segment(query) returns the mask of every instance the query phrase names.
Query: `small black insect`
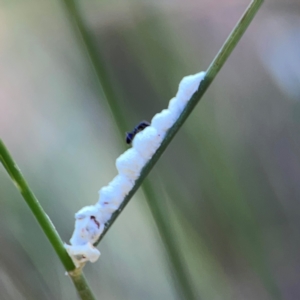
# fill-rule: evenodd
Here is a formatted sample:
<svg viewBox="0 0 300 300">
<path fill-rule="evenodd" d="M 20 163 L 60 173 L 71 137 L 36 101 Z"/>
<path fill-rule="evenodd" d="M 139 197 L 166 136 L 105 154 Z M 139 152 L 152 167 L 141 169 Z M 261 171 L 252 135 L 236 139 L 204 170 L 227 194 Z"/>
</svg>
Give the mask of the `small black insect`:
<svg viewBox="0 0 300 300">
<path fill-rule="evenodd" d="M 133 139 L 137 133 L 143 130 L 150 125 L 150 123 L 146 121 L 142 121 L 130 132 L 126 132 L 126 142 L 127 144 L 131 144 L 131 143 Z"/>
</svg>

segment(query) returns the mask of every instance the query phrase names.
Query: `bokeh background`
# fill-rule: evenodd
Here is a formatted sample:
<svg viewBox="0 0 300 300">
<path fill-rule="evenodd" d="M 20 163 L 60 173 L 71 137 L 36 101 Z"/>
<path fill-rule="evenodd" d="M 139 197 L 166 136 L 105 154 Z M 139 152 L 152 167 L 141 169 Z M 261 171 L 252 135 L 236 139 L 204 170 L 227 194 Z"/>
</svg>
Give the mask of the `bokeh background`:
<svg viewBox="0 0 300 300">
<path fill-rule="evenodd" d="M 288 299 L 300 299 L 300 240 L 299 236 L 300 182 L 300 2 L 296 0 L 268 0 L 263 6 L 218 76 L 149 176 L 152 187 L 150 201 L 158 203 L 159 211 L 168 227 L 170 245 L 160 234 L 159 228 L 141 189 L 133 198 L 98 247 L 102 254 L 98 262 L 86 266 L 85 273 L 98 299 L 112 300 L 195 299 Z M 91 62 L 63 1 L 0 0 L 0 134 L 36 195 L 64 240 L 68 242 L 74 227 L 74 213 L 82 207 L 97 202 L 98 190 L 116 175 L 115 160 L 127 146 L 120 138 L 113 115 L 104 97 Z M 118 98 L 120 110 L 128 125 L 124 132 L 130 130 L 141 120 L 150 120 L 154 114 L 162 110 L 176 93 L 178 84 L 182 77 L 206 69 L 246 7 L 249 1 L 228 0 L 148 1 L 115 1 L 84 0 L 75 2 L 97 48 L 96 53 L 103 62 Z M 1 165 L 0 172 L 0 299 L 77 299 L 75 290 L 57 257 L 19 193 Z M 184 267 L 184 274 L 173 265 L 169 255 L 172 249 L 178 253 Z M 180 275 L 187 279 L 195 296 L 189 299 L 181 288 Z"/>
</svg>

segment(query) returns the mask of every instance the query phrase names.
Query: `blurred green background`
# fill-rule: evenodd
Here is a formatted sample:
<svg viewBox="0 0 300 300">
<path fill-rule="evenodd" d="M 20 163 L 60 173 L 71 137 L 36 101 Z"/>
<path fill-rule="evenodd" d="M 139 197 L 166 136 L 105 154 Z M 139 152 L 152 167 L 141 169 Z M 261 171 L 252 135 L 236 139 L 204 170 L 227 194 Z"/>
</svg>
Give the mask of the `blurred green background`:
<svg viewBox="0 0 300 300">
<path fill-rule="evenodd" d="M 163 211 L 165 219 L 172 231 L 172 239 L 184 263 L 196 299 L 288 299 L 300 299 L 299 225 L 300 165 L 300 4 L 298 0 L 266 1 L 213 84 L 149 176 L 154 187 L 153 197 Z M 36 1 L 0 0 L 0 135 L 15 158 L 33 190 L 64 240 L 68 242 L 74 228 L 74 213 L 83 206 L 95 203 L 98 198 L 97 191 L 116 175 L 115 160 L 123 151 L 114 119 L 103 96 L 92 65 L 62 1 Z M 141 120 L 150 120 L 154 114 L 167 107 L 168 102 L 176 93 L 178 84 L 182 77 L 207 68 L 249 2 L 244 0 L 204 1 L 110 1 L 87 0 L 78 2 L 80 12 L 97 46 L 98 55 L 105 61 L 124 117 L 130 130 Z M 99 300 L 185 299 L 176 280 L 176 269 L 170 264 L 169 255 L 141 190 L 134 197 L 99 245 L 102 254 L 98 262 L 86 265 L 85 274 Z M 0 175 L 0 299 L 76 299 L 76 293 L 61 264 L 19 193 L 1 165 Z"/>
</svg>

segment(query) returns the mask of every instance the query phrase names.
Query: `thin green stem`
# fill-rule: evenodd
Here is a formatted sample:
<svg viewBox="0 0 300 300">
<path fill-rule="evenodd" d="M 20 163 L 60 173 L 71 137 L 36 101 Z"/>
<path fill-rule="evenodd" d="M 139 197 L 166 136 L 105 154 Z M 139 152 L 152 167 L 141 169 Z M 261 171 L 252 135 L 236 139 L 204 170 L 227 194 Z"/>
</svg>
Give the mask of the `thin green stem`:
<svg viewBox="0 0 300 300">
<path fill-rule="evenodd" d="M 97 49 L 89 32 L 74 1 L 75 0 L 62 0 L 64 3 L 68 14 L 81 39 L 83 46 L 95 72 L 97 79 L 100 84 L 115 121 L 120 137 L 124 143 L 124 129 L 128 127 L 117 96 L 115 92 L 114 84 L 110 80 L 105 63 L 102 59 L 101 55 Z M 172 232 L 169 230 L 167 217 L 163 217 L 163 209 L 158 205 L 154 206 L 153 200 L 149 191 L 154 190 L 151 182 L 149 179 L 144 181 L 142 188 L 146 199 L 148 203 L 154 219 L 156 223 L 161 237 L 163 241 L 174 272 L 176 275 L 176 285 L 182 293 L 185 299 L 196 299 L 193 295 L 193 289 L 186 279 L 188 276 L 183 263 L 180 263 L 180 254 L 177 247 L 171 247 L 172 243 L 168 243 L 175 238 L 172 236 Z"/>
<path fill-rule="evenodd" d="M 74 283 L 79 295 L 85 295 L 84 300 L 91 300 L 95 299 L 85 280 L 85 279 L 81 271 L 76 273 L 76 278 L 72 277 L 72 272 L 75 268 L 75 267 L 71 259 L 67 253 L 65 249 L 62 241 L 56 229 L 48 216 L 41 206 L 33 192 L 32 192 L 19 168 L 13 159 L 11 155 L 2 140 L 0 138 L 0 160 L 6 170 L 14 183 L 22 195 L 27 204 L 50 242 L 65 268 L 69 273 Z"/>
<path fill-rule="evenodd" d="M 201 82 L 197 91 L 191 98 L 179 118 L 169 130 L 166 135 L 160 146 L 152 157 L 143 169 L 133 188 L 125 198 L 118 210 L 113 214 L 99 240 L 98 243 L 102 240 L 106 233 L 123 210 L 129 201 L 137 190 L 163 153 L 176 134 L 205 93 L 208 88 L 220 70 L 246 30 L 263 2 L 263 0 L 254 0 L 248 7 L 223 45 L 215 58 L 207 70 L 205 77 Z"/>
<path fill-rule="evenodd" d="M 65 249 L 62 241 L 59 235 L 50 219 L 41 206 L 36 197 L 29 187 L 19 168 L 11 156 L 8 150 L 4 144 L 2 140 L 0 140 L 0 158 L 3 165 L 7 171 L 15 185 L 19 190 L 38 222 L 48 239 L 52 245 L 63 264 L 67 271 L 73 270 L 75 267 L 71 259 L 67 253 Z"/>
<path fill-rule="evenodd" d="M 96 300 L 96 298 L 93 294 L 82 272 L 82 268 L 78 268 L 73 271 L 70 271 L 69 273 L 71 280 L 72 278 L 73 283 L 75 286 L 78 294 L 82 300 Z"/>
<path fill-rule="evenodd" d="M 177 121 L 168 132 L 161 145 L 154 155 L 144 168 L 130 193 L 125 198 L 118 211 L 113 214 L 98 242 L 98 244 L 105 234 L 125 207 L 160 157 L 177 132 L 183 124 L 196 105 L 200 100 L 233 50 L 258 10 L 264 0 L 253 0 L 238 23 L 207 70 L 205 78 L 201 83 L 197 91 L 190 100 L 187 106 Z M 66 7 L 69 15 L 82 40 L 85 49 L 92 64 L 98 80 L 105 95 L 121 135 L 126 127 L 126 122 L 119 105 L 116 96 L 114 86 L 110 81 L 105 66 L 105 62 L 101 61 L 101 57 L 98 52 L 78 10 L 73 0 L 62 0 Z M 165 219 L 158 206 L 153 204 L 150 208 L 154 216 L 156 216 L 156 222 L 168 252 L 172 265 L 176 269 L 181 271 L 176 273 L 180 283 L 185 282 L 186 284 L 181 288 L 187 299 L 193 299 L 194 297 L 189 281 L 181 276 L 185 274 L 183 264 L 179 258 L 178 253 L 173 251 L 174 247 L 170 232 Z M 148 182 L 145 182 L 144 189 L 146 197 L 148 197 L 152 189 Z M 150 198 L 148 202 L 151 204 Z"/>
<path fill-rule="evenodd" d="M 250 24 L 254 17 L 258 11 L 264 0 L 253 0 L 246 9 L 244 13 L 238 22 L 217 54 L 208 68 L 206 74 L 206 84 L 203 83 L 204 89 L 197 98 L 198 100 L 191 101 L 197 103 L 201 98 L 203 94 L 214 79 L 232 52 Z"/>
</svg>

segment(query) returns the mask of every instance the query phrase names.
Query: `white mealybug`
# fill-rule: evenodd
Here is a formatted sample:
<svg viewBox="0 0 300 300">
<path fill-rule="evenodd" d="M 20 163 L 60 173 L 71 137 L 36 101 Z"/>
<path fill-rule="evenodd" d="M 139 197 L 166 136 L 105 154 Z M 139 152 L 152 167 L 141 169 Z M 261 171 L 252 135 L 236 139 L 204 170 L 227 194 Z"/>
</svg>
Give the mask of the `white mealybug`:
<svg viewBox="0 0 300 300">
<path fill-rule="evenodd" d="M 119 205 L 113 203 L 107 202 L 99 204 L 99 209 L 101 213 L 101 220 L 107 222 L 110 218 L 110 216 L 109 215 L 109 219 L 106 220 L 107 217 L 110 213 L 110 215 L 115 212 L 118 209 Z"/>
<path fill-rule="evenodd" d="M 116 161 L 116 167 L 119 173 L 108 185 L 101 188 L 99 192 L 99 200 L 95 205 L 87 206 L 83 208 L 75 214 L 75 228 L 72 236 L 70 240 L 71 245 L 64 244 L 65 248 L 72 259 L 77 268 L 88 261 L 94 262 L 100 257 L 100 251 L 92 245 L 98 240 L 104 229 L 105 223 L 111 219 L 113 213 L 118 210 L 124 199 L 134 186 L 134 182 L 139 176 L 142 169 L 159 147 L 166 133 L 174 124 L 184 109 L 187 103 L 198 88 L 200 83 L 205 78 L 205 72 L 201 72 L 194 75 L 186 76 L 181 80 L 176 97 L 172 98 L 169 103 L 168 108 L 157 114 L 152 119 L 151 124 L 146 121 L 142 121 L 131 131 L 126 133 L 126 144 L 132 144 L 132 147 L 119 156 Z"/>
<path fill-rule="evenodd" d="M 99 218 L 101 222 L 106 223 L 110 219 L 113 212 L 117 210 L 122 202 L 123 202 L 124 198 L 134 186 L 134 181 L 124 175 L 119 174 L 106 186 L 102 187 L 99 192 L 99 199 L 97 204 L 100 214 Z"/>
<path fill-rule="evenodd" d="M 102 205 L 98 203 L 95 205 L 98 207 L 100 216 L 99 215 L 99 220 L 104 224 L 109 221 L 111 217 L 113 212 L 119 208 L 116 205 L 112 204 L 106 204 Z"/>
<path fill-rule="evenodd" d="M 179 102 L 183 103 L 185 106 L 192 96 L 197 90 L 201 81 L 203 80 L 205 76 L 205 72 L 201 72 L 196 74 L 187 76 L 182 79 L 179 85 L 179 88 L 175 98 L 177 98 Z"/>
<path fill-rule="evenodd" d="M 107 186 L 102 187 L 99 191 L 99 199 L 98 203 L 100 204 L 104 204 L 111 203 L 118 205 L 123 201 L 125 195 L 127 195 L 134 185 L 134 181 L 127 177 L 127 176 L 118 174 Z"/>
<path fill-rule="evenodd" d="M 78 211 L 75 215 L 75 228 L 72 236 L 70 240 L 71 245 L 64 245 L 74 263 L 77 267 L 88 260 L 91 261 L 95 261 L 100 255 L 100 251 L 91 244 L 95 243 L 100 236 L 104 229 L 104 223 L 100 221 L 100 212 L 97 206 L 87 206 Z"/>
<path fill-rule="evenodd" d="M 109 185 L 102 187 L 99 192 L 99 199 L 98 203 L 102 206 L 109 204 L 113 204 L 118 206 L 123 200 L 124 196 L 124 195 L 120 189 L 117 189 L 113 186 L 109 184 Z"/>
<path fill-rule="evenodd" d="M 179 100 L 175 97 L 169 101 L 168 109 L 173 116 L 174 114 L 175 119 L 177 119 L 180 115 L 184 109 L 185 108 L 185 104 Z"/>
<path fill-rule="evenodd" d="M 118 175 L 113 178 L 113 180 L 108 184 L 111 186 L 115 189 L 117 189 L 121 191 L 121 192 L 124 196 L 128 194 L 133 187 L 135 182 L 126 176 L 119 174 Z"/>
<path fill-rule="evenodd" d="M 141 170 L 145 164 L 145 160 L 139 153 L 136 149 L 132 148 L 130 148 L 118 157 L 116 161 L 116 167 L 118 171 L 119 174 L 122 175 L 126 176 L 132 180 L 136 180 L 137 179 L 139 175 Z M 141 133 L 145 131 L 146 129 L 145 130 L 141 132 Z"/>
<path fill-rule="evenodd" d="M 95 206 L 87 206 L 78 211 L 75 215 L 75 228 L 74 232 L 70 241 L 72 245 L 84 244 L 85 243 L 90 242 L 94 243 L 98 239 L 104 228 L 104 224 L 100 222 L 100 217 L 98 208 Z"/>
<path fill-rule="evenodd" d="M 154 116 L 151 121 L 151 126 L 157 130 L 157 132 L 165 133 L 174 123 L 176 119 L 175 115 L 171 113 L 168 109 L 164 109 L 159 113 Z"/>
<path fill-rule="evenodd" d="M 149 160 L 155 152 L 161 143 L 163 138 L 164 134 L 157 132 L 158 131 L 154 128 L 155 127 L 149 126 L 142 131 L 137 134 L 133 140 L 132 145 L 133 143 L 133 147 L 145 160 Z"/>
<path fill-rule="evenodd" d="M 96 262 L 101 254 L 99 250 L 96 248 L 90 243 L 85 243 L 87 244 L 81 245 L 72 246 L 65 244 L 64 246 L 66 250 L 71 258 L 76 268 L 78 268 L 83 264 L 88 261 L 92 262 Z"/>
<path fill-rule="evenodd" d="M 75 214 L 75 219 L 80 219 L 80 220 L 90 216 L 93 215 L 97 215 L 98 212 L 97 207 L 93 206 L 95 205 L 89 205 L 91 206 L 86 206 L 82 208 L 76 213 Z"/>
</svg>

